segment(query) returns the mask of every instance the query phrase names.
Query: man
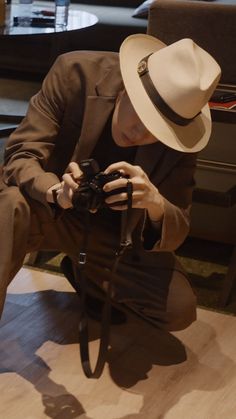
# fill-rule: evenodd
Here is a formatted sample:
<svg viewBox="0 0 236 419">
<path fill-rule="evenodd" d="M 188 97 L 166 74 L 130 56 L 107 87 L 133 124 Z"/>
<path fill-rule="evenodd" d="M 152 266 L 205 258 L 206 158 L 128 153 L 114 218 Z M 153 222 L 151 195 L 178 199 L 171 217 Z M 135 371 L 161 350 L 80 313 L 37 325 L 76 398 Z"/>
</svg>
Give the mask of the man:
<svg viewBox="0 0 236 419">
<path fill-rule="evenodd" d="M 127 38 L 121 46 L 120 54 L 99 52 L 71 52 L 58 58 L 43 83 L 41 91 L 31 99 L 27 115 L 10 138 L 6 147 L 0 202 L 1 251 L 0 262 L 1 310 L 4 303 L 7 286 L 22 265 L 26 252 L 43 249 L 60 250 L 73 258 L 79 255 L 83 241 L 83 215 L 72 207 L 72 197 L 80 182 L 81 171 L 78 164 L 83 159 L 94 158 L 107 175 L 117 169 L 125 176 L 104 185 L 104 192 L 126 187 L 128 176 L 133 188 L 130 227 L 136 248 L 136 258 L 129 248 L 121 260 L 115 275 L 113 301 L 130 310 L 152 323 L 167 330 L 180 330 L 192 323 L 196 317 L 196 300 L 186 275 L 174 256 L 174 251 L 185 239 L 189 230 L 189 217 L 197 153 L 207 144 L 211 130 L 211 119 L 207 103 L 219 80 L 220 68 L 212 57 L 188 38 L 167 46 L 151 36 L 137 34 Z M 102 290 L 106 290 L 115 253 L 120 241 L 121 215 L 127 207 L 127 192 L 119 192 L 106 198 L 107 208 L 90 213 L 90 235 L 88 245 L 88 259 L 85 273 L 89 284 L 95 284 Z"/>
</svg>

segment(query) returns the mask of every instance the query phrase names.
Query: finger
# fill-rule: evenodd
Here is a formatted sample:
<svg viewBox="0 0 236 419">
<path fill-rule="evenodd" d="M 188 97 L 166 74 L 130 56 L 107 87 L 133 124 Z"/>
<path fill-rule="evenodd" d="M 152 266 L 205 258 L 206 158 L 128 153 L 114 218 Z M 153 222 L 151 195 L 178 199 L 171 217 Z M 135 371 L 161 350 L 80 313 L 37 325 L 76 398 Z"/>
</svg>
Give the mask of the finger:
<svg viewBox="0 0 236 419">
<path fill-rule="evenodd" d="M 65 199 L 71 203 L 72 202 L 72 198 L 74 193 L 74 190 L 73 189 L 69 187 L 65 184 L 63 189 L 62 192 L 63 195 Z"/>
<path fill-rule="evenodd" d="M 106 183 L 103 188 L 104 191 L 107 192 L 120 188 L 126 188 L 127 182 L 127 178 L 119 178 L 119 179 Z"/>
<path fill-rule="evenodd" d="M 68 168 L 71 173 L 71 174 L 75 181 L 77 180 L 81 177 L 82 173 L 81 169 L 80 169 L 78 164 L 75 162 L 71 162 L 68 167 Z"/>
<path fill-rule="evenodd" d="M 61 187 L 58 191 L 58 193 L 60 193 L 62 197 L 62 198 L 71 203 L 73 194 L 74 192 L 74 188 L 71 188 L 70 185 L 63 181 L 61 183 Z M 79 186 L 76 183 L 77 187 Z"/>
<path fill-rule="evenodd" d="M 120 162 L 114 163 L 108 166 L 104 172 L 105 172 L 105 174 L 111 173 L 112 171 L 119 170 L 125 172 L 123 173 L 128 173 L 127 171 L 133 170 L 132 169 L 132 165 L 124 161 L 122 161 Z"/>
<path fill-rule="evenodd" d="M 117 205 L 117 200 L 116 203 L 110 204 L 108 205 L 110 209 L 115 210 L 119 210 L 121 211 L 126 210 L 128 209 L 127 198 L 125 202 L 124 200 L 124 204 L 121 204 Z M 141 201 L 132 201 L 132 208 L 134 208 L 143 209 L 144 207 Z"/>
<path fill-rule="evenodd" d="M 71 200 L 69 198 L 65 193 L 63 189 L 60 189 L 57 194 L 57 201 L 60 206 L 65 209 L 71 208 L 72 206 Z"/>
<path fill-rule="evenodd" d="M 67 174 L 64 174 L 62 178 L 66 187 L 71 189 L 74 190 L 78 187 L 78 183 L 75 181 L 70 173 L 65 173 Z"/>
<path fill-rule="evenodd" d="M 115 204 L 115 203 L 124 201 L 124 203 L 127 202 L 127 193 L 125 192 L 121 193 L 115 195 L 112 195 L 106 198 L 105 201 L 108 205 Z"/>
<path fill-rule="evenodd" d="M 128 206 L 126 205 L 119 205 L 115 206 L 115 205 L 113 206 L 109 205 L 109 208 L 113 210 L 120 211 L 122 211 L 127 210 Z"/>
<path fill-rule="evenodd" d="M 111 205 L 116 205 L 119 201 L 119 204 L 123 205 L 124 204 L 129 205 L 127 206 L 132 207 L 133 200 L 135 199 L 135 196 L 132 190 L 132 186 L 131 184 L 131 189 L 130 191 L 126 190 L 127 191 L 123 192 L 108 196 L 105 200 L 106 204 L 110 206 Z"/>
</svg>

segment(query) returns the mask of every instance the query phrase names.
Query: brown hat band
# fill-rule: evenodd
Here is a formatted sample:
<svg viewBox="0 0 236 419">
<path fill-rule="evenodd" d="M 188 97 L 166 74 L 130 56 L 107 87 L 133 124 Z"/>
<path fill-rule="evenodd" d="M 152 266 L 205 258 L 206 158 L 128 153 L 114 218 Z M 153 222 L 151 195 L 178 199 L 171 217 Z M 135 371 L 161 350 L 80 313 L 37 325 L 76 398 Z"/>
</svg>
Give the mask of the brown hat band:
<svg viewBox="0 0 236 419">
<path fill-rule="evenodd" d="M 194 120 L 196 116 L 198 116 L 201 112 L 197 114 L 192 118 L 185 118 L 173 111 L 161 96 L 155 87 L 149 75 L 148 62 L 148 58 L 153 54 L 149 54 L 149 55 L 145 57 L 139 62 L 137 70 L 141 81 L 145 89 L 145 90 L 152 102 L 163 115 L 176 124 L 181 126 L 185 126 Z"/>
</svg>

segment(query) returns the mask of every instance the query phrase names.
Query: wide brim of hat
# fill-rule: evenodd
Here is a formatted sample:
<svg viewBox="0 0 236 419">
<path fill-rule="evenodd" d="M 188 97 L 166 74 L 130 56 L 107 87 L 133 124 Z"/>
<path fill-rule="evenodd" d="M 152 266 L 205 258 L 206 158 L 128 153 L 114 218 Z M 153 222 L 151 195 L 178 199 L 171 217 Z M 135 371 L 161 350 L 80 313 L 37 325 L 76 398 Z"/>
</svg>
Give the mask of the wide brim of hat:
<svg viewBox="0 0 236 419">
<path fill-rule="evenodd" d="M 208 104 L 205 105 L 198 116 L 187 126 L 179 126 L 167 119 L 154 105 L 147 94 L 144 88 L 137 71 L 138 64 L 142 58 L 167 46 L 163 42 L 151 36 L 142 34 L 134 34 L 125 39 L 120 48 L 120 64 L 121 72 L 125 88 L 127 93 L 136 112 L 143 123 L 150 132 L 160 141 L 169 147 L 182 152 L 197 152 L 201 150 L 207 145 L 210 135 L 212 125 L 210 111 Z"/>
</svg>

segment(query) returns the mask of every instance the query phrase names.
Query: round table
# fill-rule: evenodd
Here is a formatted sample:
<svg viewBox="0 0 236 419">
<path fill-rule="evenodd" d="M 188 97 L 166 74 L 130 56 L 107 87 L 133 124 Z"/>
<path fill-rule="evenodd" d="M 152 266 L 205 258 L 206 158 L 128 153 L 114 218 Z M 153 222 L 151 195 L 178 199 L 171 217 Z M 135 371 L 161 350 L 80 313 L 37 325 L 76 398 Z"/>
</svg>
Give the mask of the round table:
<svg viewBox="0 0 236 419">
<path fill-rule="evenodd" d="M 9 73 L 22 73 L 34 75 L 44 76 L 51 66 L 56 57 L 62 53 L 78 49 L 83 49 L 83 40 L 87 37 L 93 37 L 93 27 L 98 22 L 98 18 L 94 14 L 79 10 L 78 6 L 70 5 L 69 12 L 68 25 L 63 28 L 49 27 L 13 26 L 13 20 L 14 16 L 18 16 L 18 4 L 11 4 L 9 11 L 8 24 L 4 28 L 0 28 L 0 75 L 9 75 Z M 38 12 L 45 11 L 54 12 L 54 3 L 50 2 L 33 2 L 32 17 L 44 17 Z"/>
</svg>

